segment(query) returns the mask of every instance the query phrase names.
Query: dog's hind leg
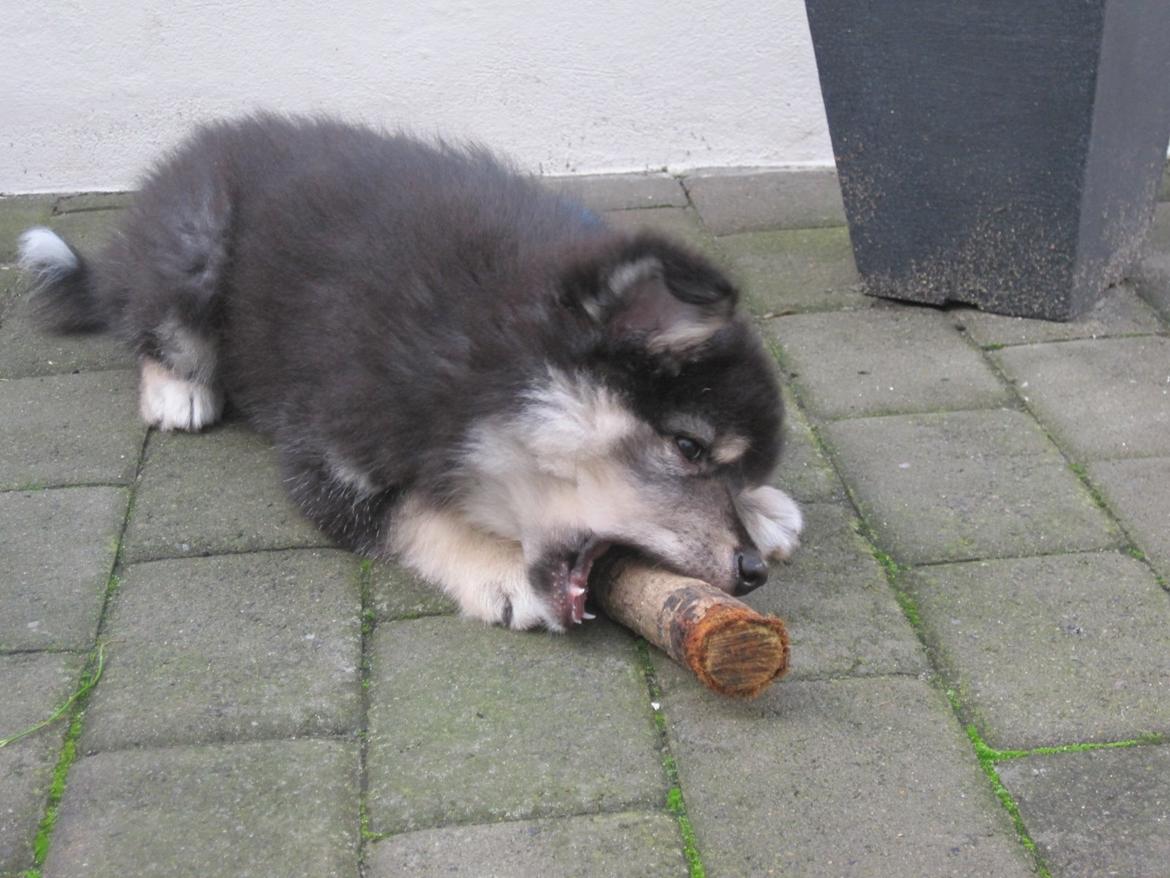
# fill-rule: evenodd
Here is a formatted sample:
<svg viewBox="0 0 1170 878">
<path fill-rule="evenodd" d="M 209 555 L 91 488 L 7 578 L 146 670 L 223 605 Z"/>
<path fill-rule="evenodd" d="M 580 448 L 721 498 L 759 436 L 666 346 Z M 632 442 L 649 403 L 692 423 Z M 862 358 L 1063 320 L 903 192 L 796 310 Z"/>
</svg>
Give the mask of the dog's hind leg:
<svg viewBox="0 0 1170 878">
<path fill-rule="evenodd" d="M 119 329 L 137 352 L 141 366 L 140 414 L 147 423 L 164 430 L 199 430 L 220 418 L 224 399 L 219 379 L 220 316 L 231 242 L 233 211 L 229 188 L 215 159 L 195 149 L 178 155 L 155 171 L 130 209 L 121 230 L 96 266 L 123 305 Z"/>
<path fill-rule="evenodd" d="M 383 542 L 383 532 L 398 497 L 398 490 L 375 485 L 370 477 L 359 473 L 355 468 L 342 466 L 337 458 L 294 440 L 290 441 L 277 434 L 282 479 L 291 497 L 306 517 L 335 542 L 360 554 L 370 556 L 378 555 Z"/>
</svg>

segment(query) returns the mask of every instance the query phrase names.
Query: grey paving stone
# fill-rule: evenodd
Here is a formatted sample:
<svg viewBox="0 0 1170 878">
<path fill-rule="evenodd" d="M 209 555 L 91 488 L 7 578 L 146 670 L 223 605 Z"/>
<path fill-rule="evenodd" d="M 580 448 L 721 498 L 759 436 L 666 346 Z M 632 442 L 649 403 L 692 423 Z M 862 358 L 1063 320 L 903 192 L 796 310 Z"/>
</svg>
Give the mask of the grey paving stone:
<svg viewBox="0 0 1170 878">
<path fill-rule="evenodd" d="M 73 375 L 47 376 L 0 381 L 0 464 L 0 490 L 40 486 L 129 482 L 136 470 L 145 430 L 136 412 L 136 372 L 117 370 Z"/>
<path fill-rule="evenodd" d="M 1122 538 L 1030 417 L 1017 411 L 997 410 L 860 419 L 829 424 L 824 431 L 865 517 L 878 534 L 881 546 L 902 563 L 917 563 L 1092 550 L 1117 546 Z"/>
<path fill-rule="evenodd" d="M 708 228 L 718 235 L 774 228 L 806 228 L 845 225 L 843 204 L 835 171 L 830 169 L 793 170 L 789 169 L 746 171 L 739 169 L 717 169 L 689 174 L 684 178 L 684 185 Z"/>
<path fill-rule="evenodd" d="M 593 211 L 604 211 L 661 207 L 686 207 L 688 203 L 685 191 L 677 178 L 664 174 L 622 174 L 618 175 L 593 175 L 543 178 L 542 182 L 554 191 L 578 201 Z"/>
<path fill-rule="evenodd" d="M 948 312 L 948 316 L 981 346 L 1003 346 L 1087 338 L 1110 337 L 1155 333 L 1161 330 L 1162 324 L 1154 310 L 1140 298 L 1132 285 L 1123 284 L 1111 287 L 1093 308 L 1077 319 L 1066 322 L 1049 321 L 992 314 L 969 308 L 957 308 Z"/>
<path fill-rule="evenodd" d="M 276 454 L 268 441 L 241 423 L 223 425 L 201 434 L 173 433 L 151 433 L 136 500 L 125 538 L 124 556 L 128 561 L 300 547 L 327 546 L 330 541 L 300 514 L 287 496 L 280 474 Z"/>
<path fill-rule="evenodd" d="M 806 417 L 793 402 L 790 394 L 785 391 L 785 439 L 781 459 L 772 482 L 798 501 L 808 502 L 844 499 L 844 488 L 831 465 L 816 443 L 812 430 Z"/>
<path fill-rule="evenodd" d="M 539 632 L 522 634 L 459 619 L 438 617 L 382 625 L 373 634 L 368 749 L 370 828 L 377 832 L 397 832 L 452 823 L 487 822 L 661 806 L 666 790 L 647 693 L 631 638 L 601 618 L 561 637 Z"/>
<path fill-rule="evenodd" d="M 0 749 L 0 875 L 13 874 L 33 866 L 33 843 L 47 801 L 48 791 L 67 725 L 61 722 Z M 0 738 L 11 736 L 48 718 L 74 689 L 82 664 L 81 657 L 65 654 L 26 654 L 0 656 Z"/>
<path fill-rule="evenodd" d="M 1080 460 L 1170 455 L 1170 337 L 1147 337 L 1078 341 L 1004 349 L 994 354 L 1039 418 L 1051 429 L 1061 444 Z"/>
<path fill-rule="evenodd" d="M 670 661 L 655 654 L 672 751 L 704 864 L 710 876 L 798 875 L 803 876 L 1030 876 L 1033 871 L 1004 811 L 1000 808 L 943 696 L 919 679 L 903 677 L 779 683 L 754 702 L 733 702 L 711 694 Z"/>
<path fill-rule="evenodd" d="M 740 285 L 747 307 L 756 314 L 769 315 L 811 311 L 869 308 L 876 301 L 862 292 L 853 257 L 847 228 L 831 228 L 787 230 L 739 234 L 717 239 L 717 245 Z"/>
<path fill-rule="evenodd" d="M 29 227 L 45 224 L 50 216 L 55 196 L 36 195 L 32 196 L 0 196 L 0 263 L 16 261 L 19 236 Z"/>
<path fill-rule="evenodd" d="M 1036 756 L 1000 763 L 998 769 L 1002 781 L 1016 800 L 1030 834 L 1052 874 L 1064 878 L 1098 878 L 1102 876 L 1125 876 L 1129 878 L 1164 878 L 1170 858 L 1170 835 L 1166 828 L 1170 818 L 1170 747 L 1144 747 Z"/>
<path fill-rule="evenodd" d="M 104 753 L 78 760 L 71 768 L 44 869 L 44 878 L 211 878 L 217 876 L 236 878 L 334 878 L 354 878 L 358 873 L 358 756 L 356 743 L 315 740 L 289 741 Z"/>
<path fill-rule="evenodd" d="M 134 358 L 108 335 L 57 336 L 40 332 L 35 328 L 19 274 L 13 267 L 8 270 L 0 269 L 0 379 L 38 375 L 66 373 L 83 370 L 124 369 L 134 367 Z"/>
<path fill-rule="evenodd" d="M 553 820 L 513 821 L 488 825 L 459 826 L 402 834 L 374 844 L 367 851 L 367 878 L 466 876 L 477 878 L 595 878 L 599 876 L 688 876 L 675 818 L 663 814 L 623 813 L 580 816 Z"/>
<path fill-rule="evenodd" d="M 117 488 L 73 488 L 26 492 L 0 492 L 0 650 L 68 649 L 87 650 L 92 647 L 125 515 L 127 492 Z"/>
<path fill-rule="evenodd" d="M 1143 564 L 1121 553 L 1094 553 L 931 566 L 910 572 L 905 578 L 918 606 L 928 638 L 968 714 L 989 743 L 1002 749 L 1124 739 L 1149 731 L 1170 732 L 1170 599 Z"/>
<path fill-rule="evenodd" d="M 879 565 L 857 532 L 855 516 L 841 504 L 804 504 L 805 528 L 799 549 L 790 563 L 773 566 L 769 584 L 745 598 L 746 603 L 761 611 L 785 618 L 791 641 L 791 662 L 789 675 L 792 679 L 850 674 L 862 675 L 925 672 L 928 668 L 920 644 L 902 613 Z"/>
<path fill-rule="evenodd" d="M 1107 461 L 1090 465 L 1088 472 L 1092 483 L 1103 495 L 1112 511 L 1161 575 L 1170 581 L 1170 467 L 1170 458 Z"/>
<path fill-rule="evenodd" d="M 1012 397 L 978 351 L 971 347 L 940 312 L 920 309 L 873 309 L 862 312 L 809 314 L 780 318 L 764 324 L 781 346 L 784 365 L 802 391 L 802 399 L 813 413 L 828 418 L 995 407 L 1007 403 Z"/>
<path fill-rule="evenodd" d="M 443 593 L 439 588 L 428 583 L 401 565 L 387 562 L 373 562 L 370 571 L 370 599 L 378 622 L 427 616 L 451 614 L 458 612 L 457 604 Z"/>
<path fill-rule="evenodd" d="M 611 211 L 604 214 L 605 220 L 614 228 L 625 231 L 650 230 L 673 238 L 713 258 L 718 258 L 719 253 L 713 236 L 703 229 L 696 213 L 691 209 L 664 207 L 660 208 Z"/>
<path fill-rule="evenodd" d="M 346 733 L 357 730 L 360 709 L 361 605 L 357 561 L 339 550 L 304 550 L 151 562 L 127 567 L 105 630 L 111 642 L 103 677 L 90 702 L 81 747 L 86 752 L 135 747 Z"/>
</svg>

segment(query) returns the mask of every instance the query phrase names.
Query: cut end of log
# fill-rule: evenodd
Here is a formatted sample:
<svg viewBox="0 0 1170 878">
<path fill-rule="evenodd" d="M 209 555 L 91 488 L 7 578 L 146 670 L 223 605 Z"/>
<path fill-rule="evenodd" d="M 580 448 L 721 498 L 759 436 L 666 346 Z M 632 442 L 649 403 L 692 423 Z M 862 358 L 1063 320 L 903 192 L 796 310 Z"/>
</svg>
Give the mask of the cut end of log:
<svg viewBox="0 0 1170 878">
<path fill-rule="evenodd" d="M 693 672 L 709 689 L 729 697 L 754 698 L 788 669 L 789 639 L 782 619 L 763 615 L 731 596 L 705 582 L 619 558 L 594 583 L 594 595 L 605 614 L 639 634 Z"/>
<path fill-rule="evenodd" d="M 735 697 L 754 698 L 787 671 L 789 658 L 789 639 L 783 622 L 779 618 L 761 615 L 746 607 L 721 604 L 712 608 L 688 631 L 683 650 L 687 664 L 704 685 L 722 694 Z"/>
</svg>

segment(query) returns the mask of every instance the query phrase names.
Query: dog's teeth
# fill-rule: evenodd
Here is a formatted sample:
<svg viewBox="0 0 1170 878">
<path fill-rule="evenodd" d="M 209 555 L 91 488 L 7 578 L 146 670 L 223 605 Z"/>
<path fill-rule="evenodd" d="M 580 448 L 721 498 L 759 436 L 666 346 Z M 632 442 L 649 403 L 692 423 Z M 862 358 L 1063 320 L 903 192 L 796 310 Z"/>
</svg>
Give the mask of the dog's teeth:
<svg viewBox="0 0 1170 878">
<path fill-rule="evenodd" d="M 569 591 L 571 595 L 575 596 L 584 595 L 587 591 L 583 588 L 575 585 L 570 587 Z"/>
<path fill-rule="evenodd" d="M 596 618 L 596 615 L 588 612 L 584 612 L 582 617 L 586 620 L 592 620 Z"/>
</svg>

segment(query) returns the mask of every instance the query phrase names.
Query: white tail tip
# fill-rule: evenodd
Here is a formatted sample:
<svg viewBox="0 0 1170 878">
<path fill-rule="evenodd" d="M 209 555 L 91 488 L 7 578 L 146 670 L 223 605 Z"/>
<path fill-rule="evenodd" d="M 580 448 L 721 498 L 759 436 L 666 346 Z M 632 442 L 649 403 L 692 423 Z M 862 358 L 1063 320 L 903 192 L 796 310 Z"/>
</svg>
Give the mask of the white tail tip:
<svg viewBox="0 0 1170 878">
<path fill-rule="evenodd" d="M 76 270 L 79 264 L 77 256 L 64 240 L 51 230 L 44 227 L 35 227 L 27 230 L 20 236 L 18 265 L 22 270 L 42 275 L 63 274 Z"/>
</svg>

